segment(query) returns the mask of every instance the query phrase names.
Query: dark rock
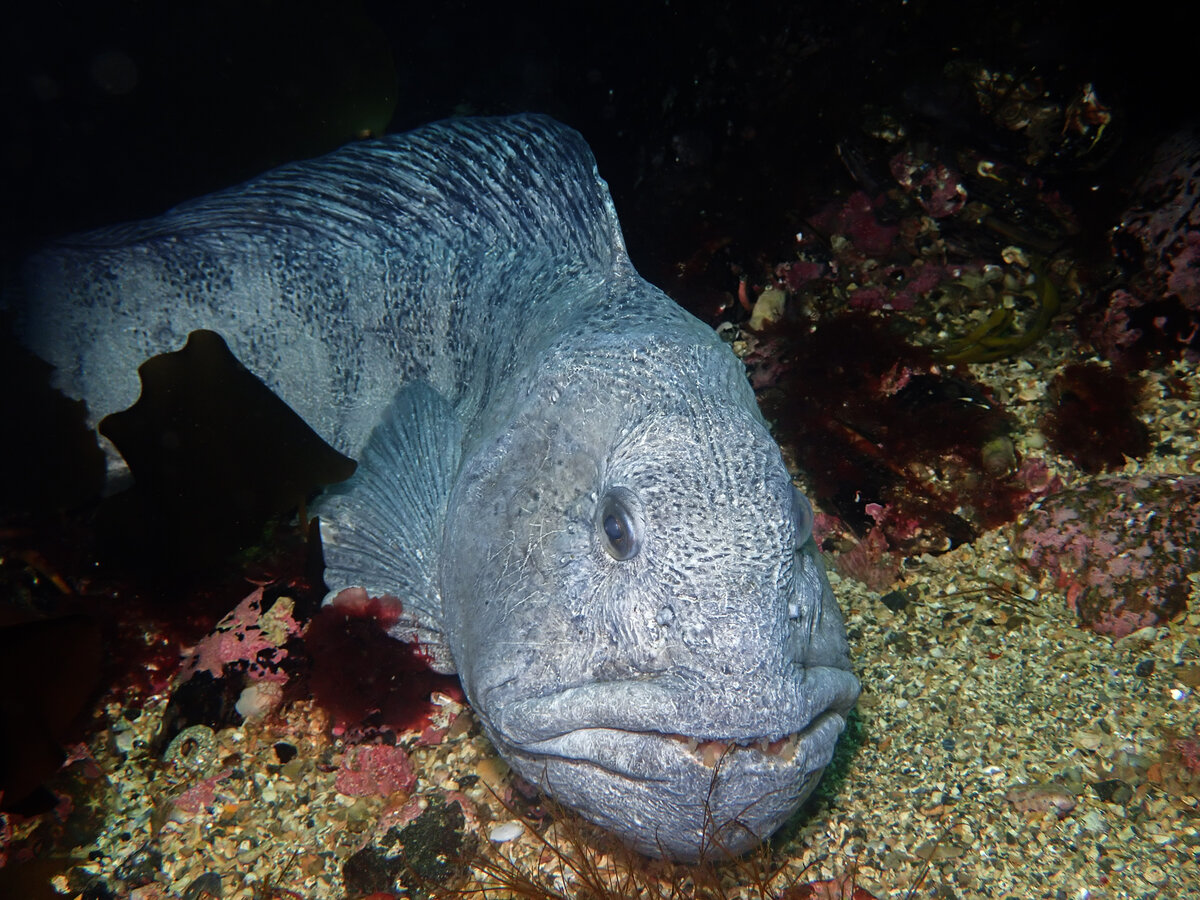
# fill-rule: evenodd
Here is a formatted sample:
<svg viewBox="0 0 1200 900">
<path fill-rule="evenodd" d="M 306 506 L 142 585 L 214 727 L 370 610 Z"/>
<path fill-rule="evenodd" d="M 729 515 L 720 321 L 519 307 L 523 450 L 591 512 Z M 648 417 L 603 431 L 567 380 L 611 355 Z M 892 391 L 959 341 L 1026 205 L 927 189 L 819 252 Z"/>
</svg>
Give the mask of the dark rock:
<svg viewBox="0 0 1200 900">
<path fill-rule="evenodd" d="M 131 408 L 105 416 L 98 430 L 114 443 L 128 463 L 136 484 L 128 491 L 109 499 L 102 517 L 110 552 L 139 561 L 166 565 L 177 571 L 199 571 L 230 553 L 253 545 L 270 516 L 298 507 L 318 487 L 344 480 L 354 471 L 354 462 L 333 450 L 292 410 L 236 359 L 219 334 L 196 330 L 181 350 L 152 357 L 138 368 L 143 392 Z"/>
<path fill-rule="evenodd" d="M 1100 799 L 1107 803 L 1126 804 L 1132 797 L 1133 793 L 1130 785 L 1119 779 L 1108 779 L 1092 785 L 1094 791 Z"/>
<path fill-rule="evenodd" d="M 118 895 L 113 891 L 102 881 L 96 880 L 91 883 L 80 895 L 80 900 L 116 900 Z"/>
<path fill-rule="evenodd" d="M 434 801 L 424 813 L 400 832 L 400 839 L 403 845 L 405 866 L 400 882 L 416 896 L 427 893 L 429 886 L 445 886 L 465 873 L 462 864 L 464 839 L 463 830 L 465 823 L 461 808 L 456 804 L 446 804 L 439 799 Z"/>
<path fill-rule="evenodd" d="M 182 900 L 209 900 L 209 898 L 220 898 L 224 895 L 221 876 L 214 872 L 206 872 L 192 881 L 182 894 Z"/>
<path fill-rule="evenodd" d="M 46 811 L 59 802 L 42 784 L 56 774 L 66 757 L 61 745 L 79 737 L 96 691 L 101 687 L 105 661 L 105 643 L 100 624 L 85 615 L 72 615 L 0 625 L 0 735 L 23 735 L 23 740 L 0 740 L 0 809 L 33 816 Z"/>
<path fill-rule="evenodd" d="M 240 672 L 228 677 L 215 678 L 210 672 L 200 671 L 174 689 L 163 716 L 163 723 L 155 740 L 155 748 L 160 754 L 177 735 L 191 726 L 203 725 L 216 730 L 241 724 L 242 719 L 236 710 L 236 703 L 244 687 L 244 679 Z"/>
<path fill-rule="evenodd" d="M 348 896 L 364 896 L 376 893 L 391 891 L 404 864 L 400 856 L 389 856 L 377 847 L 367 846 L 350 856 L 343 865 L 342 876 Z"/>
<path fill-rule="evenodd" d="M 893 612 L 899 612 L 907 608 L 911 599 L 906 591 L 898 590 L 893 590 L 883 595 L 880 600 L 885 606 Z"/>
<path fill-rule="evenodd" d="M 160 870 L 162 862 L 162 854 L 147 844 L 132 852 L 117 868 L 115 872 L 116 877 L 130 887 L 142 886 L 151 883 Z"/>
<path fill-rule="evenodd" d="M 344 865 L 342 874 L 349 897 L 393 890 L 398 882 L 414 898 L 432 897 L 431 887 L 443 888 L 466 875 L 463 828 L 465 823 L 461 808 L 456 804 L 448 804 L 438 796 L 433 796 L 426 811 L 402 829 L 392 828 L 377 844 L 368 846 L 351 856 Z"/>
</svg>

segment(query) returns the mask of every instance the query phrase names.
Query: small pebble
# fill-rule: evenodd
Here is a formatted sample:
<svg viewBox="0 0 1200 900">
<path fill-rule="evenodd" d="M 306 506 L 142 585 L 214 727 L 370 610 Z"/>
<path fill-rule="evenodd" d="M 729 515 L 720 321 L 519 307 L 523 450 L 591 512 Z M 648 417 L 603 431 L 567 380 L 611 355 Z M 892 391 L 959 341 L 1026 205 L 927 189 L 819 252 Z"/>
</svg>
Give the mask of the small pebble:
<svg viewBox="0 0 1200 900">
<path fill-rule="evenodd" d="M 1164 868 L 1158 865 L 1153 864 L 1143 869 L 1142 876 L 1147 881 L 1156 885 L 1161 885 L 1167 881 L 1167 873 Z"/>
<path fill-rule="evenodd" d="M 1094 784 L 1093 789 L 1099 798 L 1107 803 L 1124 804 L 1129 802 L 1133 795 L 1133 791 L 1129 784 L 1119 779 L 1107 779 Z"/>
<path fill-rule="evenodd" d="M 113 745 L 116 750 L 123 755 L 127 754 L 132 750 L 135 743 L 136 733 L 131 729 L 114 732 Z"/>
<path fill-rule="evenodd" d="M 1044 814 L 1053 811 L 1060 820 L 1068 815 L 1076 806 L 1075 796 L 1069 789 L 1058 783 L 1049 782 L 1037 784 L 1024 784 L 1015 786 L 1006 793 L 1005 797 L 1019 812 Z"/>
<path fill-rule="evenodd" d="M 505 843 L 513 840 L 519 837 L 524 831 L 524 827 L 522 823 L 518 821 L 510 821 L 498 825 L 492 828 L 489 834 L 489 839 L 495 843 Z"/>
<path fill-rule="evenodd" d="M 282 685 L 275 682 L 265 681 L 258 681 L 250 684 L 242 692 L 235 705 L 236 710 L 245 720 L 256 721 L 264 718 L 276 709 L 281 703 L 283 694 Z"/>
</svg>

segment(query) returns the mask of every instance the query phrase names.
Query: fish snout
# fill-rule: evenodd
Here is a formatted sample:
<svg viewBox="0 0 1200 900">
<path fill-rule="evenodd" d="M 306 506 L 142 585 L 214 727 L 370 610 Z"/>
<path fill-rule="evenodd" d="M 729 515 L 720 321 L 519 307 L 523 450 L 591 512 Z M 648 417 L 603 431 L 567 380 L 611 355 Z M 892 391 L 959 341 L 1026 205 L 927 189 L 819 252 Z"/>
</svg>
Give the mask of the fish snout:
<svg viewBox="0 0 1200 900">
<path fill-rule="evenodd" d="M 520 774 L 593 821 L 616 832 L 643 853 L 686 860 L 739 854 L 751 848 L 786 820 L 814 788 L 832 753 L 858 691 L 857 680 L 845 669 L 807 670 L 772 697 L 745 697 L 736 702 L 686 678 L 667 676 L 651 679 L 586 684 L 541 697 L 525 699 L 493 712 L 489 735 Z M 770 722 L 756 716 L 766 703 Z"/>
</svg>

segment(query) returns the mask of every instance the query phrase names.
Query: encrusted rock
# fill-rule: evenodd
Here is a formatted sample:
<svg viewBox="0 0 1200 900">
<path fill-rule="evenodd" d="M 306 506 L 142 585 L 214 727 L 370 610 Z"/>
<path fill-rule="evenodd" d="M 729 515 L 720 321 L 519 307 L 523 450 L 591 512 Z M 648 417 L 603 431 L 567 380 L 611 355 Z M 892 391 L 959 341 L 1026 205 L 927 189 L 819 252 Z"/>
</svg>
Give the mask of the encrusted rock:
<svg viewBox="0 0 1200 900">
<path fill-rule="evenodd" d="M 1107 476 L 1050 497 L 1027 516 L 1017 530 L 1016 543 L 1029 565 L 1066 592 L 1067 602 L 1077 612 L 1083 625 L 1118 638 L 1170 619 L 1187 608 L 1194 587 L 1187 576 L 1200 568 L 1200 552 L 1194 538 L 1200 528 L 1200 476 Z"/>
<path fill-rule="evenodd" d="M 1025 813 L 1042 814 L 1053 811 L 1060 820 L 1073 811 L 1076 805 L 1075 795 L 1068 787 L 1055 782 L 1041 783 L 1016 785 L 1005 794 L 1005 798 L 1020 812 Z"/>
</svg>

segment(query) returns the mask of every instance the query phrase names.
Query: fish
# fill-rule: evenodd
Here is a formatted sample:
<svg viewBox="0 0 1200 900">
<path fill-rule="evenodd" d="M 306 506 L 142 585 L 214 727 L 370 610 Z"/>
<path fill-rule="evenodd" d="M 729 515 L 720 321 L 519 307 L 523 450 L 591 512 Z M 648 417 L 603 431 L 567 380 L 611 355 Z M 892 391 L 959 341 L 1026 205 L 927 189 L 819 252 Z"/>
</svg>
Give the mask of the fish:
<svg viewBox="0 0 1200 900">
<path fill-rule="evenodd" d="M 527 114 L 497 118 L 458 118 L 343 147 L 321 158 L 285 165 L 232 188 L 186 202 L 156 217 L 61 239 L 34 254 L 24 268 L 14 327 L 27 348 L 55 367 L 54 385 L 85 404 L 91 426 L 137 400 L 139 362 L 183 345 L 192 332 L 209 331 L 336 450 L 357 460 L 356 473 L 317 500 L 329 600 L 348 590 L 399 599 L 405 611 L 389 633 L 420 645 L 437 672 L 456 673 L 487 738 L 516 773 L 644 854 L 687 861 L 739 854 L 757 845 L 797 811 L 828 765 L 859 692 L 841 615 L 812 535 L 813 508 L 795 486 L 739 361 L 717 334 L 637 274 L 626 250 L 612 198 L 582 135 L 547 116 Z M 110 477 L 120 478 L 124 460 L 107 445 Z"/>
</svg>

